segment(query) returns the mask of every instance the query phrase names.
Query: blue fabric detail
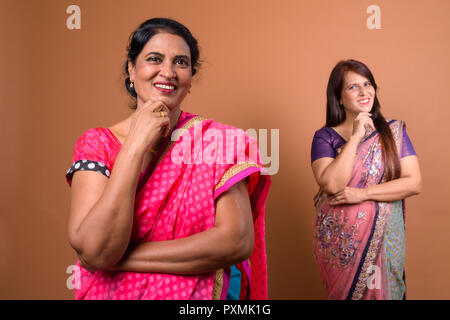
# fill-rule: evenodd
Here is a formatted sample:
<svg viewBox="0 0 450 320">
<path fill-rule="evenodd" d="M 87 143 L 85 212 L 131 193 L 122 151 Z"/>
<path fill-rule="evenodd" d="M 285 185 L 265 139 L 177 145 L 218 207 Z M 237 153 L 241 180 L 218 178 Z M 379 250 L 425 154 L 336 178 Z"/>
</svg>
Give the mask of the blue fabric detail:
<svg viewBox="0 0 450 320">
<path fill-rule="evenodd" d="M 385 235 L 385 243 L 387 264 L 388 276 L 391 292 L 391 300 L 403 300 L 406 290 L 404 279 L 405 253 L 405 228 L 403 214 L 403 203 L 401 200 L 393 203 L 393 207 Z"/>
<path fill-rule="evenodd" d="M 226 300 L 239 300 L 240 296 L 240 292 L 241 286 L 240 284 L 241 280 L 241 273 L 235 266 L 231 266 L 230 271 L 231 269 L 230 276 L 230 280 Z"/>
</svg>

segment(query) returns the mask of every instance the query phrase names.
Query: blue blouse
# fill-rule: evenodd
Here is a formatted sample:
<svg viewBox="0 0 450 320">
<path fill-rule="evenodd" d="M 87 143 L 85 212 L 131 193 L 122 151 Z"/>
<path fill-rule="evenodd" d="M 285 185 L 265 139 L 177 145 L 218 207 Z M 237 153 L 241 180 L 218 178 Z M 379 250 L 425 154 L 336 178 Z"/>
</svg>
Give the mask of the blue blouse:
<svg viewBox="0 0 450 320">
<path fill-rule="evenodd" d="M 336 158 L 337 154 L 337 150 L 345 144 L 346 140 L 330 127 L 323 127 L 316 131 L 312 142 L 311 155 L 311 163 L 320 158 L 327 157 Z M 402 148 L 400 158 L 407 157 L 407 156 L 416 155 L 415 151 L 408 135 L 407 135 L 405 126 L 404 125 L 403 130 Z"/>
</svg>

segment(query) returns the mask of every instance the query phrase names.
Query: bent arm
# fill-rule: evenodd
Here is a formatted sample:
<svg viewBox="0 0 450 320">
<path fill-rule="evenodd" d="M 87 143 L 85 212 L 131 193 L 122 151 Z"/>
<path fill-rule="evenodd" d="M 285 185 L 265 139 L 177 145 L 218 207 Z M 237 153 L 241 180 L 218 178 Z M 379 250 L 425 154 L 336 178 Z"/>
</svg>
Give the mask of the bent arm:
<svg viewBox="0 0 450 320">
<path fill-rule="evenodd" d="M 249 258 L 253 250 L 254 242 L 254 231 L 252 213 L 246 184 L 241 181 L 219 197 L 216 203 L 216 209 L 215 224 L 212 228 L 185 238 L 156 242 L 150 242 L 142 243 L 130 249 L 121 261 L 110 269 L 117 271 L 150 272 L 156 272 L 178 274 L 195 274 L 208 272 L 232 265 Z"/>
<path fill-rule="evenodd" d="M 73 177 L 71 191 L 71 203 L 69 223 L 69 242 L 78 254 L 82 266 L 91 271 L 102 269 L 117 262 L 126 251 L 131 234 L 135 194 L 143 153 L 132 146 L 124 145 L 118 155 L 115 164 L 114 169 L 109 179 L 102 175 L 95 172 L 81 171 L 76 172 Z"/>
<path fill-rule="evenodd" d="M 335 159 L 327 157 L 315 160 L 312 164 L 312 169 L 317 183 L 327 194 L 334 194 L 345 188 L 350 180 L 356 155 L 356 152 L 360 139 L 354 136 L 352 136 L 344 146 L 340 154 Z"/>
<path fill-rule="evenodd" d="M 328 201 L 330 205 L 354 204 L 370 200 L 377 201 L 390 202 L 404 199 L 410 196 L 419 194 L 421 190 L 421 175 L 418 160 L 416 156 L 408 156 L 400 160 L 401 170 L 401 176 L 397 179 L 364 188 L 345 187 L 344 189 L 335 194 L 328 196 Z"/>
<path fill-rule="evenodd" d="M 366 193 L 366 200 L 384 201 L 387 202 L 400 200 L 421 193 L 421 175 L 417 156 L 407 156 L 409 157 L 402 158 L 400 162 L 401 166 L 401 174 L 400 178 L 377 185 L 370 186 L 365 189 Z"/>
</svg>

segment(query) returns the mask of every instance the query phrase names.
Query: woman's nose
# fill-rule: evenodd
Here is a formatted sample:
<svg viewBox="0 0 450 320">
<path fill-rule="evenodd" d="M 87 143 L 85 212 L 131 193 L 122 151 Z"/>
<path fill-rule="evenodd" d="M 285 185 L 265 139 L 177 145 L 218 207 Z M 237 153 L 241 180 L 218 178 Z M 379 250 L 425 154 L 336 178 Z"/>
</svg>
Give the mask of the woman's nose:
<svg viewBox="0 0 450 320">
<path fill-rule="evenodd" d="M 160 70 L 161 75 L 167 79 L 174 79 L 176 76 L 176 74 L 173 63 L 168 62 L 161 64 L 161 72 Z"/>
<path fill-rule="evenodd" d="M 359 95 L 364 96 L 366 93 L 366 88 L 364 86 L 360 86 L 362 87 L 359 87 Z"/>
</svg>

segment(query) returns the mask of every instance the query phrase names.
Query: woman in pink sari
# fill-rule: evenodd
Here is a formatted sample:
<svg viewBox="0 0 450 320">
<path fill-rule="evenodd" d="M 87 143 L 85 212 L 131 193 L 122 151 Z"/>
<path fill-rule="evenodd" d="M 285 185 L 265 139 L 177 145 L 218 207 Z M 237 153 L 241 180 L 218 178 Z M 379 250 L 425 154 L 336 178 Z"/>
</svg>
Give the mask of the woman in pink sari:
<svg viewBox="0 0 450 320">
<path fill-rule="evenodd" d="M 386 121 L 380 111 L 380 104 L 376 95 L 377 87 L 372 73 L 363 63 L 353 60 L 346 60 L 338 63 L 331 73 L 327 90 L 327 117 L 326 126 L 317 131 L 313 139 L 311 157 L 313 173 L 320 189 L 315 198 L 316 214 L 314 245 L 314 251 L 321 278 L 325 286 L 328 299 L 405 299 L 406 291 L 404 265 L 405 253 L 405 198 L 420 193 L 421 178 L 418 160 L 406 131 L 404 122 L 395 120 Z"/>
<path fill-rule="evenodd" d="M 135 111 L 130 117 L 108 128 L 96 128 L 86 131 L 76 142 L 72 165 L 66 176 L 71 188 L 71 209 L 69 223 L 69 240 L 79 257 L 74 272 L 73 282 L 76 299 L 267 299 L 267 278 L 265 244 L 264 210 L 270 183 L 261 163 L 255 140 L 237 129 L 182 111 L 180 105 L 191 88 L 191 80 L 198 66 L 199 53 L 196 41 L 187 28 L 175 21 L 163 18 L 155 18 L 142 23 L 130 38 L 127 61 L 125 65 L 127 91 L 136 99 Z"/>
</svg>

